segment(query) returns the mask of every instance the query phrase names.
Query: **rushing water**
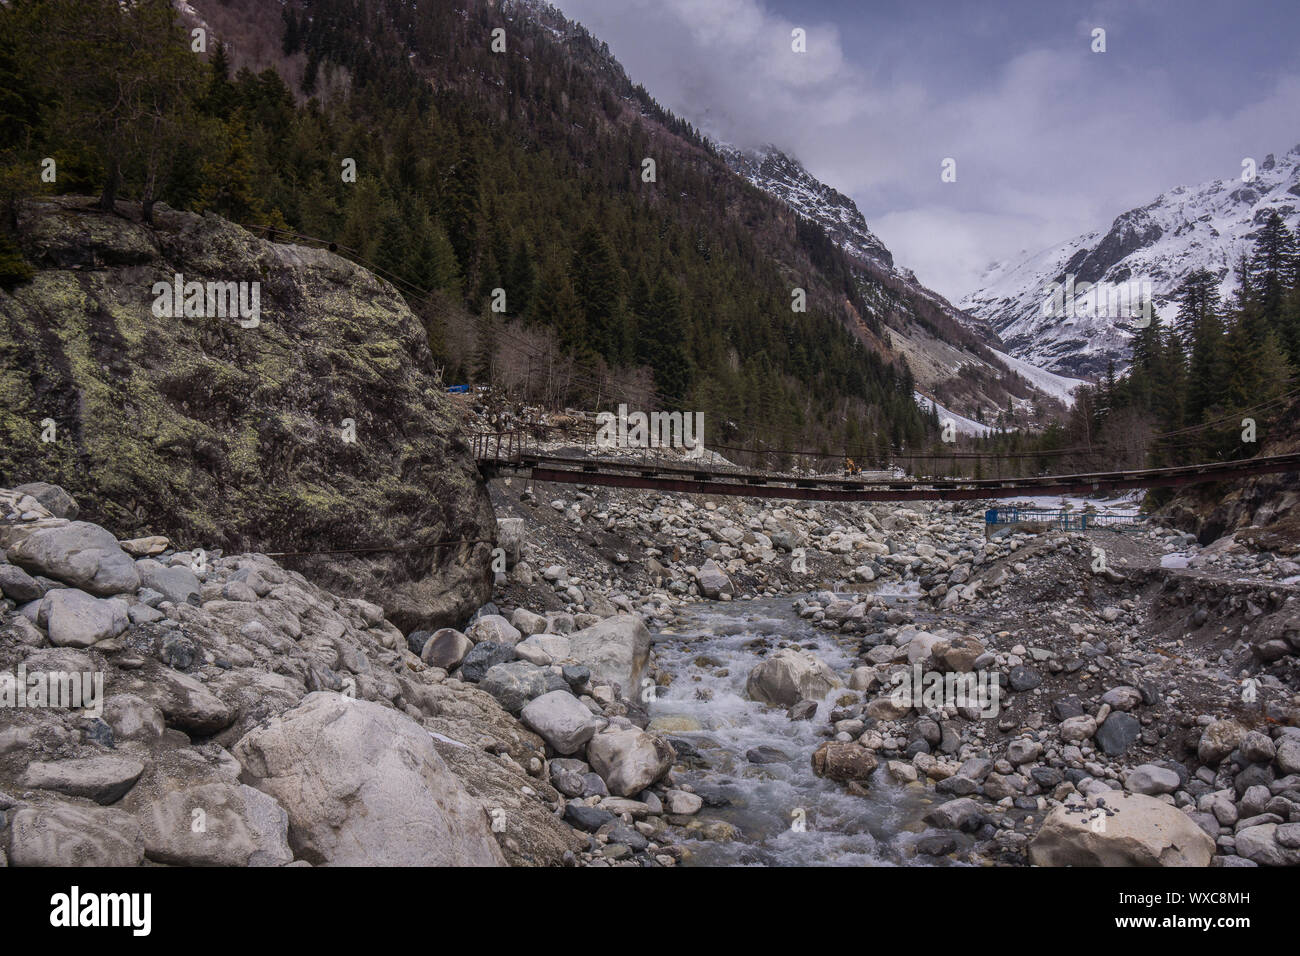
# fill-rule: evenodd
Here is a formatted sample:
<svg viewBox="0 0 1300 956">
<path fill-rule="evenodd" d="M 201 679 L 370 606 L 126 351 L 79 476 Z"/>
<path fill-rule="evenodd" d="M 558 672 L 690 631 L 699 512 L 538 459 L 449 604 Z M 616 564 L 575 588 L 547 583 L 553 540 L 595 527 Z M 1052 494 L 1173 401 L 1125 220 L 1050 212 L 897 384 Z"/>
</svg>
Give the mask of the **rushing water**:
<svg viewBox="0 0 1300 956">
<path fill-rule="evenodd" d="M 795 614 L 788 598 L 699 605 L 671 630 L 654 635 L 658 665 L 673 674 L 673 681 L 649 707 L 652 718 L 685 717 L 698 723 L 699 730 L 668 732 L 696 747 L 708 767 L 689 771 L 686 779 L 707 800 L 702 817 L 727 821 L 739 829 L 739 839 L 690 842 L 692 865 L 890 865 L 934 862 L 928 857 L 916 857 L 909 846 L 927 830 L 919 820 L 931 800 L 922 788 L 898 784 L 887 775 L 883 761 L 871 780 L 868 797 L 849 794 L 844 784 L 815 777 L 810 760 L 813 751 L 828 738 L 821 733 L 843 688 L 830 691 L 813 720 L 791 721 L 783 710 L 752 701 L 744 694 L 748 672 L 787 639 L 813 651 L 842 676 L 856 658 L 858 638 L 814 628 Z M 776 748 L 785 757 L 772 763 L 751 763 L 746 753 L 760 746 Z M 725 799 L 727 806 L 708 806 Z M 754 643 L 766 639 L 766 647 Z"/>
</svg>

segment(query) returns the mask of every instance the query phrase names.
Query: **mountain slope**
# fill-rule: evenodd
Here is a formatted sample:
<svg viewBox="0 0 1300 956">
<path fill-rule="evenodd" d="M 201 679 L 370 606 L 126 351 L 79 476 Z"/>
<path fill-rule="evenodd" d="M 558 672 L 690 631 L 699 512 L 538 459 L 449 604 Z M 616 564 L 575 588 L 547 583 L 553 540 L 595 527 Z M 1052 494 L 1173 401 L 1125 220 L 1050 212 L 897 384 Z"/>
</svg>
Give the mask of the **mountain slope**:
<svg viewBox="0 0 1300 956">
<path fill-rule="evenodd" d="M 1255 180 L 1247 184 L 1236 178 L 1174 188 L 1146 205 L 1118 215 L 1108 230 L 1082 234 L 1023 259 L 992 264 L 976 289 L 957 304 L 993 327 L 1013 355 L 1057 372 L 1072 375 L 1102 375 L 1111 359 L 1120 367 L 1127 362 L 1131 337 L 1129 322 L 1106 316 L 1057 317 L 1043 314 L 1048 287 L 1072 274 L 1078 282 L 1117 284 L 1149 279 L 1156 311 L 1164 318 L 1172 316 L 1171 296 L 1188 274 L 1203 267 L 1219 279 L 1221 296 L 1225 297 L 1236 287 L 1232 269 L 1270 213 L 1276 210 L 1293 230 L 1300 221 L 1300 144 L 1280 158 L 1271 154 L 1259 165 Z"/>
<path fill-rule="evenodd" d="M 724 144 L 718 150 L 728 165 L 760 190 L 782 201 L 801 217 L 820 226 L 852 263 L 855 284 L 871 315 L 887 327 L 889 344 L 905 356 L 923 394 L 956 411 L 973 416 L 982 412 L 991 420 L 1010 403 L 1030 422 L 1038 405 L 1040 411 L 1054 400 L 1070 403 L 1069 395 L 1078 382 L 1052 375 L 1025 362 L 1010 362 L 994 347 L 1002 344 L 992 329 L 961 313 L 947 299 L 922 285 L 910 270 L 895 263 L 893 255 L 869 227 L 853 200 L 818 180 L 799 161 L 774 145 L 748 151 Z"/>
<path fill-rule="evenodd" d="M 687 122 L 668 113 L 628 77 L 604 44 L 546 4 L 473 0 L 317 0 L 270 5 L 239 0 L 193 0 L 194 10 L 231 44 L 230 62 L 292 80 L 299 113 L 257 132 L 311 148 L 306 161 L 269 149 L 258 177 L 274 181 L 270 192 L 293 230 L 338 241 L 397 275 L 407 275 L 420 246 L 453 248 L 452 267 L 425 270 L 455 308 L 440 308 L 430 321 L 449 374 L 491 383 L 538 401 L 586 405 L 621 394 L 636 405 L 662 402 L 697 409 L 739 431 L 724 438 L 763 436 L 790 448 L 800 441 L 842 443 L 865 435 L 897 444 L 921 439 L 926 421 L 911 401 L 912 381 L 852 279 L 847 257 L 820 230 L 801 226 L 788 207 L 746 184 Z M 362 176 L 351 189 L 336 182 L 338 156 L 354 156 Z M 806 289 L 807 312 L 791 311 L 791 289 Z M 490 313 L 493 289 L 505 291 L 506 312 Z M 257 91 L 237 72 L 234 85 L 256 103 Z M 491 49 L 496 29 L 505 30 L 503 52 Z M 268 49 L 260 37 L 281 36 L 281 47 Z M 551 341 L 530 351 L 525 343 L 546 335 Z M 654 178 L 644 178 L 646 160 L 654 160 Z"/>
</svg>

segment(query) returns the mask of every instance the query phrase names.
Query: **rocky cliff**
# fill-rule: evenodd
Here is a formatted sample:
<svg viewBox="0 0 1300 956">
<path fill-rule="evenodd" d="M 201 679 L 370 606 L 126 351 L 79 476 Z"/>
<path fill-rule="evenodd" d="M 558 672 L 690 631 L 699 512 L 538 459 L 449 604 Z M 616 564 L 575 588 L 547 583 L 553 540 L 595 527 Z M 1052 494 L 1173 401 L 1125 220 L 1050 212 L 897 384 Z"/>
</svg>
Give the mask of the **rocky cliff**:
<svg viewBox="0 0 1300 956">
<path fill-rule="evenodd" d="M 123 203 L 115 215 L 97 211 L 88 200 L 66 197 L 25 203 L 17 214 L 18 241 L 37 272 L 32 281 L 0 295 L 0 485 L 47 478 L 72 491 L 90 520 L 108 522 L 125 533 L 148 528 L 189 549 L 278 553 L 403 548 L 283 558 L 324 587 L 373 600 L 402 629 L 449 624 L 468 615 L 488 597 L 492 509 L 448 400 L 432 375 L 424 329 L 392 286 L 356 265 L 324 250 L 264 241 L 226 220 L 158 208 L 150 226 Z M 225 301 L 208 296 L 209 283 L 247 283 L 216 288 L 259 308 L 256 315 L 213 315 Z M 172 307 L 162 283 L 175 287 L 178 275 L 204 289 Z"/>
</svg>

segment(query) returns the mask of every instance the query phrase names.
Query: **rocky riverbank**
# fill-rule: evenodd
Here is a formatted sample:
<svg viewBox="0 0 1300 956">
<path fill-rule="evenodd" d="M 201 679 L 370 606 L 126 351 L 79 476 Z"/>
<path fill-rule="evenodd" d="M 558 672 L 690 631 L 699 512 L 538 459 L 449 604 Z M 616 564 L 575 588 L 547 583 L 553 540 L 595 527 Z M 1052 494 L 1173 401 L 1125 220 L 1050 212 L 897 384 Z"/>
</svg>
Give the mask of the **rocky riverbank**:
<svg viewBox="0 0 1300 956">
<path fill-rule="evenodd" d="M 1295 865 L 1300 859 L 1300 744 L 1296 694 L 1300 593 L 1295 562 L 1222 541 L 1203 549 L 1178 531 L 1006 534 L 986 541 L 975 508 L 766 504 L 550 486 L 544 496 L 504 479 L 493 484 L 501 542 L 495 599 L 455 628 L 401 632 L 376 604 L 332 594 L 262 554 L 178 551 L 161 535 L 123 539 L 76 517 L 76 503 L 58 487 L 38 484 L 0 492 L 0 680 L 13 703 L 0 710 L 0 845 L 8 863 L 309 865 L 350 864 L 671 865 L 723 861 L 710 848 L 740 845 L 739 861 L 1170 865 Z M 930 672 L 978 678 L 997 700 L 899 699 L 899 675 Z M 33 676 L 99 675 L 103 693 L 89 707 L 32 698 Z M 812 838 L 801 826 L 810 813 L 822 831 Z M 788 841 L 820 840 L 801 856 Z"/>
<path fill-rule="evenodd" d="M 766 505 L 729 499 L 703 500 L 552 486 L 543 494 L 501 482 L 494 492 L 495 505 L 528 529 L 524 558 L 497 581 L 507 601 L 579 611 L 614 608 L 643 615 L 668 639 L 685 624 L 694 601 L 784 597 L 807 623 L 856 657 L 837 672 L 818 657 L 815 643 L 770 635 L 754 641 L 767 656 L 748 677 L 746 693 L 797 720 L 820 719 L 825 743 L 811 755 L 815 771 L 865 796 L 884 781 L 921 791 L 932 805 L 922 818 L 932 831 L 915 846 L 920 855 L 1009 864 L 1292 865 L 1300 861 L 1300 781 L 1299 776 L 1300 566 L 1287 557 L 1249 549 L 1228 538 L 1201 549 L 1190 535 L 1152 525 L 1127 532 L 1005 534 L 985 541 L 979 509 L 949 506 Z M 981 675 L 998 683 L 995 711 L 928 700 L 898 701 L 900 675 L 932 671 L 941 675 Z M 692 675 L 662 671 L 652 654 L 649 673 L 659 686 Z"/>
</svg>

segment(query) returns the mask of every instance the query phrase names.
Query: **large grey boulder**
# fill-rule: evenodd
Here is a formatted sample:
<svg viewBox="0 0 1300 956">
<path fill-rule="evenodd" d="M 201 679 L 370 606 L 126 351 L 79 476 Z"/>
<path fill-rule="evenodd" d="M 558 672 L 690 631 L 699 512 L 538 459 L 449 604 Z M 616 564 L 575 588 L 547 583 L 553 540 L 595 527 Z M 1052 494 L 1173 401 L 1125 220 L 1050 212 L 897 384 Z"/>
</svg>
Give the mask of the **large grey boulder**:
<svg viewBox="0 0 1300 956">
<path fill-rule="evenodd" d="M 634 614 L 613 616 L 589 627 L 568 633 L 569 658 L 588 667 L 594 684 L 608 683 L 619 685 L 625 697 L 634 697 L 648 661 L 650 646 L 650 634 L 640 616 Z"/>
<path fill-rule="evenodd" d="M 74 521 L 58 526 L 41 528 L 9 548 L 7 553 L 9 561 L 30 572 L 54 579 L 95 595 L 106 596 L 134 591 L 140 586 L 140 578 L 134 562 L 120 547 L 116 538 L 104 529 L 88 522 Z"/>
<path fill-rule="evenodd" d="M 1270 822 L 1239 829 L 1235 835 L 1236 855 L 1262 866 L 1300 866 L 1300 823 L 1279 824 Z"/>
<path fill-rule="evenodd" d="M 13 564 L 3 563 L 0 567 L 0 593 L 17 603 L 21 604 L 38 599 L 45 593 L 45 588 L 37 581 L 20 568 Z"/>
<path fill-rule="evenodd" d="M 136 564 L 143 586 L 163 594 L 165 599 L 176 604 L 199 603 L 202 587 L 201 583 L 193 571 L 182 565 L 167 566 L 153 559 L 140 559 Z"/>
<path fill-rule="evenodd" d="M 482 642 L 489 642 L 514 646 L 524 635 L 500 614 L 488 614 L 477 619 L 467 627 L 465 632 L 467 637 L 476 644 Z"/>
<path fill-rule="evenodd" d="M 734 596 L 734 586 L 729 576 L 710 558 L 703 565 L 696 574 L 696 579 L 700 592 L 704 597 L 716 600 Z"/>
<path fill-rule="evenodd" d="M 442 628 L 432 634 L 424 643 L 420 656 L 423 662 L 433 667 L 437 667 L 450 671 L 459 666 L 475 645 L 466 635 L 453 628 Z"/>
<path fill-rule="evenodd" d="M 131 757 L 114 755 L 101 755 L 65 760 L 32 762 L 26 769 L 19 780 L 24 787 L 62 792 L 70 796 L 88 798 L 102 805 L 113 804 L 128 792 L 144 771 L 145 765 L 140 761 Z"/>
<path fill-rule="evenodd" d="M 73 588 L 59 589 L 49 591 L 42 602 L 50 642 L 57 646 L 84 648 L 116 636 L 126 630 L 130 623 L 127 603 L 120 599 L 100 599 Z"/>
<path fill-rule="evenodd" d="M 244 769 L 241 779 L 275 798 L 289 815 L 289 842 L 297 857 L 313 864 L 336 865 L 436 866 L 504 865 L 505 859 L 489 829 L 485 809 L 473 800 L 440 757 L 428 732 L 404 714 L 365 700 L 352 700 L 333 693 L 319 692 L 308 695 L 300 705 L 247 734 L 232 750 Z"/>
<path fill-rule="evenodd" d="M 44 806 L 24 806 L 13 813 L 9 857 L 14 866 L 126 867 L 139 865 L 143 861 L 144 845 L 139 825 L 128 813 L 112 808 L 78 806 L 64 801 Z"/>
<path fill-rule="evenodd" d="M 167 725 L 195 736 L 208 736 L 218 733 L 234 723 L 238 715 L 238 708 L 229 704 L 202 683 L 191 676 L 160 665 L 154 665 L 146 672 L 127 672 L 119 676 L 114 684 L 120 692 L 137 696 L 158 708 L 164 716 Z"/>
<path fill-rule="evenodd" d="M 535 698 L 522 708 L 521 717 L 524 724 L 544 738 L 557 753 L 564 755 L 573 754 L 589 741 L 592 736 L 603 724 L 593 713 L 570 693 L 563 690 L 555 690 Z"/>
<path fill-rule="evenodd" d="M 513 661 L 495 665 L 488 670 L 479 686 L 498 700 L 503 708 L 513 714 L 518 715 L 529 701 L 555 690 L 567 690 L 567 685 L 561 676 L 546 668 L 540 668 L 525 661 Z"/>
<path fill-rule="evenodd" d="M 161 736 L 165 728 L 165 721 L 161 710 L 153 704 L 133 694 L 117 694 L 107 698 L 104 703 L 103 718 L 113 731 L 115 740 L 121 741 L 132 740 L 151 741 Z"/>
<path fill-rule="evenodd" d="M 1215 852 L 1215 842 L 1190 817 L 1174 807 L 1152 797 L 1115 791 L 1106 796 L 1106 807 L 1111 813 L 1098 809 L 1071 810 L 1059 805 L 1047 817 L 1029 844 L 1029 860 L 1033 865 L 1044 866 L 1208 866 Z"/>
<path fill-rule="evenodd" d="M 832 689 L 842 684 L 833 672 L 820 658 L 810 652 L 792 648 L 783 648 L 753 668 L 747 680 L 746 692 L 751 699 L 782 707 L 790 707 L 802 700 L 821 700 Z"/>
<path fill-rule="evenodd" d="M 18 485 L 14 490 L 19 493 L 31 495 L 55 517 L 75 520 L 79 514 L 79 506 L 73 497 L 60 486 L 41 481 Z"/>
<path fill-rule="evenodd" d="M 635 728 L 606 730 L 593 736 L 588 744 L 587 757 L 592 768 L 605 782 L 611 793 L 617 796 L 632 797 L 661 779 L 671 767 L 676 757 L 675 751 L 666 740 Z"/>
<path fill-rule="evenodd" d="M 245 785 L 213 781 L 170 791 L 135 814 L 142 830 L 146 856 L 153 862 L 184 866 L 280 866 L 294 859 L 288 841 L 288 814 L 271 795 Z"/>
</svg>

